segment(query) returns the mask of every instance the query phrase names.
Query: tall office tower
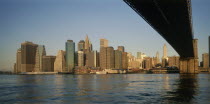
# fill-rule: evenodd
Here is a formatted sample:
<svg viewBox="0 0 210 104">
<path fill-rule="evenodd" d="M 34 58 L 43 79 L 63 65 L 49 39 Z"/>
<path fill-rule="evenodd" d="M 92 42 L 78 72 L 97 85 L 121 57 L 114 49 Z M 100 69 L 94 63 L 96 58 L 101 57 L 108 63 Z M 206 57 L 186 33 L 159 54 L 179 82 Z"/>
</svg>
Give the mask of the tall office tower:
<svg viewBox="0 0 210 104">
<path fill-rule="evenodd" d="M 156 62 L 157 64 L 160 63 L 159 52 L 157 52 L 156 55 Z"/>
<path fill-rule="evenodd" d="M 78 44 L 78 51 L 84 51 L 85 47 L 85 41 L 84 40 L 80 40 Z"/>
<path fill-rule="evenodd" d="M 168 66 L 174 66 L 178 68 L 179 68 L 179 62 L 180 64 L 179 59 L 179 57 L 177 56 L 171 56 L 173 57 L 168 57 Z"/>
<path fill-rule="evenodd" d="M 122 69 L 128 69 L 128 59 L 127 52 L 122 52 Z"/>
<path fill-rule="evenodd" d="M 118 49 L 116 50 L 123 52 L 125 52 L 124 46 L 118 46 Z"/>
<path fill-rule="evenodd" d="M 98 65 L 98 58 L 99 60 L 98 56 L 99 58 L 98 53 L 97 51 L 91 51 L 93 52 L 89 52 L 87 55 L 88 59 L 89 59 L 87 65 L 89 67 L 97 67 Z"/>
<path fill-rule="evenodd" d="M 38 45 L 31 42 L 25 41 L 27 42 L 22 43 L 21 46 L 21 68 L 22 72 L 32 72 L 34 71 L 35 63 L 36 50 L 38 46 Z"/>
<path fill-rule="evenodd" d="M 67 72 L 66 67 L 65 56 L 65 52 L 63 50 L 59 50 L 56 57 L 54 64 L 54 72 Z"/>
<path fill-rule="evenodd" d="M 74 72 L 74 68 L 75 64 L 74 59 L 75 61 L 75 42 L 74 44 L 73 40 L 67 40 L 66 45 L 66 64 L 67 72 Z"/>
<path fill-rule="evenodd" d="M 114 61 L 114 48 L 112 47 L 107 47 L 107 58 L 106 56 L 107 60 L 106 64 L 107 62 L 106 66 L 107 64 L 107 69 L 111 69 L 114 68 L 114 64 L 115 66 Z"/>
<path fill-rule="evenodd" d="M 209 37 L 209 41 L 208 39 L 209 43 L 208 45 L 209 47 L 209 61 L 210 59 L 210 35 Z M 210 60 L 209 62 L 209 68 L 210 66 Z"/>
<path fill-rule="evenodd" d="M 104 39 L 100 39 L 100 52 L 99 56 L 100 54 L 99 60 L 99 64 L 102 69 L 105 69 L 106 67 L 106 52 L 107 48 L 105 47 L 108 47 L 108 40 Z"/>
<path fill-rule="evenodd" d="M 162 58 L 162 67 L 164 67 L 168 66 L 168 59 L 164 58 Z"/>
<path fill-rule="evenodd" d="M 209 68 L 209 54 L 208 53 L 204 53 L 203 55 L 202 53 L 202 58 L 203 68 Z"/>
<path fill-rule="evenodd" d="M 100 39 L 100 48 L 103 47 L 108 47 L 108 40 L 104 39 Z"/>
<path fill-rule="evenodd" d="M 43 56 L 42 59 L 42 65 L 43 63 L 42 70 L 44 72 L 54 72 L 54 66 L 55 58 L 57 57 L 53 56 Z"/>
<path fill-rule="evenodd" d="M 16 55 L 16 73 L 18 73 L 22 72 L 21 67 L 21 49 L 18 49 Z"/>
<path fill-rule="evenodd" d="M 106 59 L 107 55 L 107 47 L 101 47 L 100 50 L 100 66 L 102 69 L 106 69 L 106 65 L 107 67 L 106 63 L 107 65 L 106 61 L 107 63 L 107 57 Z"/>
<path fill-rule="evenodd" d="M 39 45 L 37 48 L 36 52 L 35 63 L 35 67 L 34 71 L 37 72 L 43 72 L 42 68 L 43 66 L 42 61 L 42 57 L 45 56 L 46 56 L 45 46 L 43 45 Z"/>
<path fill-rule="evenodd" d="M 164 44 L 163 51 L 163 58 L 167 59 L 167 48 L 166 44 Z"/>
<path fill-rule="evenodd" d="M 114 58 L 115 62 L 115 69 L 122 69 L 122 51 L 118 50 L 116 50 L 114 51 L 115 55 L 115 60 Z M 118 49 L 119 49 L 119 48 L 118 47 Z"/>
<path fill-rule="evenodd" d="M 84 52 L 82 51 L 78 51 L 78 65 L 79 67 L 84 66 Z"/>
</svg>

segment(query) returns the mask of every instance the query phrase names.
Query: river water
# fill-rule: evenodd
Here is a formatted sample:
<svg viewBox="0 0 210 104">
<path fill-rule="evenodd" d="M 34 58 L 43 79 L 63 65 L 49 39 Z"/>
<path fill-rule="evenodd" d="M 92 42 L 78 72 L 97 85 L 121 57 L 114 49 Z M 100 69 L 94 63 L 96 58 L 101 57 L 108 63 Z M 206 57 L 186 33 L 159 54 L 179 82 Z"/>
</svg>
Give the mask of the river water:
<svg viewBox="0 0 210 104">
<path fill-rule="evenodd" d="M 78 104 L 96 104 L 100 103 L 107 104 L 113 103 L 114 104 L 126 104 L 131 103 L 142 104 L 149 104 L 153 103 L 155 104 L 162 103 L 160 104 L 167 103 L 175 104 L 190 103 L 210 104 L 210 74 L 185 75 L 175 74 L 108 74 L 106 75 L 0 75 L 0 104 L 7 104 L 11 103 L 22 104 L 55 104 L 59 103 Z"/>
</svg>

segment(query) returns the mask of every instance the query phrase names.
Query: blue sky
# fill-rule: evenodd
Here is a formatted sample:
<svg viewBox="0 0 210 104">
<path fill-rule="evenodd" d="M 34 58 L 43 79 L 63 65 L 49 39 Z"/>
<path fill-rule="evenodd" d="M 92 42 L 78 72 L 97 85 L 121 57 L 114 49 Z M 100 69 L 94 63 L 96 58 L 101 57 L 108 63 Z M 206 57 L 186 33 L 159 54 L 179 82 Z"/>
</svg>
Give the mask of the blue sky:
<svg viewBox="0 0 210 104">
<path fill-rule="evenodd" d="M 93 44 L 93 49 L 98 51 L 99 47 L 99 38 L 105 38 L 109 40 L 109 45 L 115 48 L 119 45 L 124 45 L 127 52 L 132 52 L 135 56 L 138 51 L 146 53 L 149 56 L 154 56 L 158 50 L 162 58 L 162 52 L 163 44 L 167 43 L 168 51 L 168 56 L 178 55 L 171 46 L 155 31 L 138 15 L 126 4 L 121 0 L 0 0 L 0 70 L 12 70 L 13 65 L 16 59 L 16 50 L 20 48 L 20 44 L 25 41 L 31 41 L 37 44 L 45 45 L 47 53 L 47 55 L 56 55 L 58 50 L 65 50 L 65 44 L 66 40 L 71 39 L 77 44 L 80 40 L 84 39 L 87 34 Z M 210 0 L 192 0 L 193 19 L 194 33 L 194 37 L 199 39 L 198 45 L 200 59 L 201 61 L 201 54 L 208 51 L 208 37 L 210 33 L 210 15 L 209 10 Z"/>
</svg>

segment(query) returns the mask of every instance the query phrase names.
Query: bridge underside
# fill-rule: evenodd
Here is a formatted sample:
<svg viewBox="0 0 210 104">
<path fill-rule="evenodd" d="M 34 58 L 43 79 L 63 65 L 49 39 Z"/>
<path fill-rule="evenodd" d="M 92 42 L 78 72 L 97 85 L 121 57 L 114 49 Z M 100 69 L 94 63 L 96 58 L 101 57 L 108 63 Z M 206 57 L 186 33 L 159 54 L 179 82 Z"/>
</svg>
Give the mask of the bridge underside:
<svg viewBox="0 0 210 104">
<path fill-rule="evenodd" d="M 145 20 L 171 45 L 177 52 L 180 56 L 180 57 L 185 58 L 194 57 L 193 42 L 193 37 L 191 17 L 191 9 L 190 0 L 123 0 Z"/>
</svg>

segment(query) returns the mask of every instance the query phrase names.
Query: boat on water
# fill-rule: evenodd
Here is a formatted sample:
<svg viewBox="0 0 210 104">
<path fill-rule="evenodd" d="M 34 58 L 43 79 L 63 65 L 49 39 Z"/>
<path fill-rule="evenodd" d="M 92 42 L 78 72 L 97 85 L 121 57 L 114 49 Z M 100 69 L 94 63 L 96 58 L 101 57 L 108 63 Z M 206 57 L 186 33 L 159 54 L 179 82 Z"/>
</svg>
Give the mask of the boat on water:
<svg viewBox="0 0 210 104">
<path fill-rule="evenodd" d="M 96 74 L 107 74 L 107 72 L 105 71 L 100 71 L 96 72 Z"/>
</svg>

